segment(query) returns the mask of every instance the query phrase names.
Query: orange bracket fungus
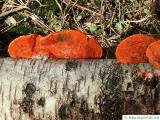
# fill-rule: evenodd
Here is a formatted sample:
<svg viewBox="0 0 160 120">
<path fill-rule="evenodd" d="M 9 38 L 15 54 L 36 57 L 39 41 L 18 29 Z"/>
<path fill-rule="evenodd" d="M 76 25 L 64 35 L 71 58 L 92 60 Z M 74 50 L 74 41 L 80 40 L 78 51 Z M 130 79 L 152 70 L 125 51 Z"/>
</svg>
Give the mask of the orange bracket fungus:
<svg viewBox="0 0 160 120">
<path fill-rule="evenodd" d="M 100 58 L 102 55 L 102 49 L 96 39 L 92 38 L 88 39 L 87 38 L 86 34 L 82 32 L 74 30 L 63 30 L 63 31 L 52 33 L 45 37 L 41 39 L 41 46 L 42 46 L 47 50 L 56 58 L 62 58 L 66 59 L 71 58 Z"/>
<path fill-rule="evenodd" d="M 160 70 L 160 41 L 155 41 L 157 42 L 154 42 L 148 46 L 147 50 L 146 51 L 146 56 L 148 57 L 149 61 L 156 69 Z"/>
<path fill-rule="evenodd" d="M 64 31 L 56 32 L 52 33 L 44 37 L 42 37 L 39 35 L 31 34 L 33 35 L 22 36 L 13 40 L 9 46 L 8 50 L 11 57 L 16 58 L 30 58 L 34 56 L 39 54 L 46 55 L 49 57 L 56 58 L 66 58 L 64 59 L 73 58 L 100 58 L 102 55 L 102 49 L 101 47 L 95 38 L 87 38 L 87 35 L 84 33 L 79 31 L 73 30 L 62 30 Z"/>
<path fill-rule="evenodd" d="M 87 39 L 85 34 L 81 32 L 73 30 L 63 30 L 65 31 L 56 32 L 52 33 L 41 39 L 41 46 L 45 47 L 54 57 L 59 58 L 84 58 L 85 54 L 86 54 L 85 49 L 86 49 L 85 46 Z"/>
<path fill-rule="evenodd" d="M 41 37 L 40 35 L 34 34 L 30 34 L 32 35 L 27 35 L 21 36 L 13 40 L 8 47 L 8 51 L 10 56 L 13 58 L 32 58 L 32 57 L 34 54 L 34 48 L 36 44 L 37 39 L 40 39 Z"/>
<path fill-rule="evenodd" d="M 116 56 L 118 60 L 122 63 L 127 64 L 136 64 L 146 62 L 148 61 L 148 59 L 146 55 L 146 50 L 147 48 L 151 43 L 156 41 L 157 40 L 153 37 L 148 35 L 140 34 L 137 34 L 130 36 L 123 40 L 117 47 L 116 52 Z"/>
</svg>

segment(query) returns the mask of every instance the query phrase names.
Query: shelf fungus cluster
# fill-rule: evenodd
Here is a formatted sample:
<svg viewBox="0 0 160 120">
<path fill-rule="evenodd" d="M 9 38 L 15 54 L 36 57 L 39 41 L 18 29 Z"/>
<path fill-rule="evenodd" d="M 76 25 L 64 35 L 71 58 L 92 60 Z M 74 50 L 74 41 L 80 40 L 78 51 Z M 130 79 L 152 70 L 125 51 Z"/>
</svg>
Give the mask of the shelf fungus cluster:
<svg viewBox="0 0 160 120">
<path fill-rule="evenodd" d="M 70 59 L 78 58 L 82 59 L 87 58 L 101 58 L 102 56 L 102 49 L 100 45 L 94 37 L 90 38 L 88 38 L 86 34 L 82 32 L 74 30 L 63 30 L 63 31 L 51 33 L 48 35 L 43 37 L 43 36 L 36 34 L 27 35 L 21 36 L 13 40 L 10 44 L 8 48 L 9 55 L 13 58 L 32 58 L 33 56 L 40 55 L 38 54 L 44 55 L 50 58 L 57 58 Z"/>
<path fill-rule="evenodd" d="M 100 45 L 97 40 L 93 37 L 89 38 L 85 33 L 79 31 L 73 30 L 62 30 L 64 31 L 50 33 L 49 35 L 43 37 L 43 36 L 36 34 L 27 35 L 21 36 L 13 40 L 10 44 L 8 48 L 9 55 L 13 58 L 32 58 L 35 56 L 40 55 L 44 55 L 50 58 L 75 59 L 96 58 L 101 58 L 103 53 L 102 47 Z M 124 64 L 137 64 L 146 62 L 150 62 L 155 68 L 160 70 L 160 41 L 156 38 L 150 35 L 140 34 L 135 34 L 128 37 L 121 41 L 121 43 L 117 46 L 116 53 L 117 60 Z"/>
<path fill-rule="evenodd" d="M 160 71 L 160 41 L 156 38 L 153 37 L 153 36 L 141 34 L 134 34 L 136 35 L 132 35 L 123 40 L 122 41 L 117 47 L 116 52 L 116 56 L 119 61 L 124 64 L 137 64 L 141 63 L 148 62 L 154 66 L 154 68 L 159 69 Z"/>
</svg>

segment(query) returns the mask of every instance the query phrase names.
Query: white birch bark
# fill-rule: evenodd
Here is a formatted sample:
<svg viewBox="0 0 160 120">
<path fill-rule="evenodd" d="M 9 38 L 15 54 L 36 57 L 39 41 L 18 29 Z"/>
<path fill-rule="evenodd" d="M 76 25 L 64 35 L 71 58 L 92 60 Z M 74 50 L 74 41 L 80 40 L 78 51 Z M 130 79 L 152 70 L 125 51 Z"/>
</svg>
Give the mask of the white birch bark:
<svg viewBox="0 0 160 120">
<path fill-rule="evenodd" d="M 151 66 L 147 64 L 135 65 L 130 66 L 117 64 L 115 60 L 55 60 L 33 60 L 21 59 L 15 60 L 8 58 L 1 58 L 0 61 L 0 120 L 69 120 L 102 120 L 106 120 L 112 117 L 116 120 L 121 119 L 121 114 L 147 114 L 146 110 L 151 109 L 153 112 L 150 114 L 155 114 L 160 111 L 160 83 L 156 83 L 153 89 L 149 86 L 148 86 L 143 82 L 139 82 L 135 80 L 135 76 L 133 74 L 136 69 L 147 70 L 153 71 Z M 140 110 L 135 110 L 134 106 L 138 106 Z M 127 107 L 131 107 L 129 111 Z"/>
</svg>

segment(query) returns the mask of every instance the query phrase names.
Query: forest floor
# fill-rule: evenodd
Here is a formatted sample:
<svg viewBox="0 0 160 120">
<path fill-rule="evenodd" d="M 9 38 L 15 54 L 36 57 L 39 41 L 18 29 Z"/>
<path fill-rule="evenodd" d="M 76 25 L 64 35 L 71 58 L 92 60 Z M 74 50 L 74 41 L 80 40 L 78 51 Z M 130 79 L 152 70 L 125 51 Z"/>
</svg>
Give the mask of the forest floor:
<svg viewBox="0 0 160 120">
<path fill-rule="evenodd" d="M 153 35 L 158 36 L 160 32 L 160 0 L 0 0 L 0 56 L 8 56 L 7 49 L 9 43 L 15 38 L 21 35 L 36 33 L 46 35 L 51 32 L 55 31 L 59 31 L 63 29 L 74 29 L 85 32 L 87 34 L 96 37 L 101 45 L 107 52 L 106 58 L 115 58 L 114 52 L 117 45 L 121 40 L 130 35 L 138 33 L 149 34 Z"/>
</svg>

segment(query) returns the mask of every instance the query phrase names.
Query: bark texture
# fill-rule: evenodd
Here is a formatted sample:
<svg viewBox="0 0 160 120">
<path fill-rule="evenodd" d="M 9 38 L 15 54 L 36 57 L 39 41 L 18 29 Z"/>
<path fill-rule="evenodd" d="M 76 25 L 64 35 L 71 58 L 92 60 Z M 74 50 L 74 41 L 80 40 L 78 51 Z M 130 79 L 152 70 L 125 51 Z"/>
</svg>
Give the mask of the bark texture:
<svg viewBox="0 0 160 120">
<path fill-rule="evenodd" d="M 148 64 L 132 65 L 125 65 L 117 64 L 115 60 L 54 60 L 36 59 L 32 60 L 22 59 L 15 60 L 8 58 L 1 58 L 0 61 L 0 120 L 121 120 L 122 114 L 160 114 L 160 85 L 159 80 L 151 80 L 149 81 L 142 78 L 137 78 L 135 74 L 136 69 L 142 71 L 147 70 L 152 73 L 156 71 Z M 159 74 L 159 70 L 155 72 Z"/>
</svg>

